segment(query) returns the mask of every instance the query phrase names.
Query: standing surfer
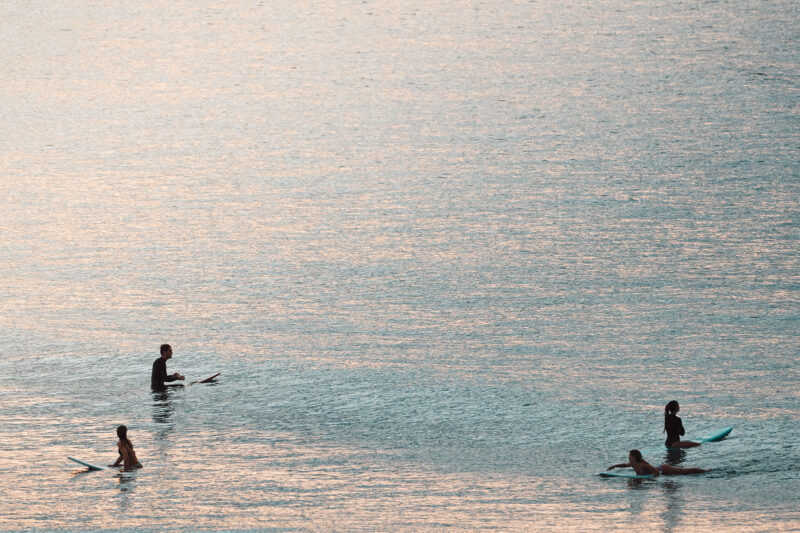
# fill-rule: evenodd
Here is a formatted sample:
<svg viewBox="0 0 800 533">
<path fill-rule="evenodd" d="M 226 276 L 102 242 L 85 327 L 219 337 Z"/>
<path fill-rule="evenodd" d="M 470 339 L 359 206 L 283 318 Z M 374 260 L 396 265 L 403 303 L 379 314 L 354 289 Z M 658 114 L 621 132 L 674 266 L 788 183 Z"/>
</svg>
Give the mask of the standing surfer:
<svg viewBox="0 0 800 533">
<path fill-rule="evenodd" d="M 185 380 L 184 376 L 178 373 L 167 375 L 166 363 L 172 356 L 172 347 L 168 344 L 162 344 L 160 347 L 160 357 L 154 361 L 152 369 L 151 380 L 151 388 L 155 390 L 164 390 L 165 386 L 164 383 L 179 380 Z"/>
</svg>

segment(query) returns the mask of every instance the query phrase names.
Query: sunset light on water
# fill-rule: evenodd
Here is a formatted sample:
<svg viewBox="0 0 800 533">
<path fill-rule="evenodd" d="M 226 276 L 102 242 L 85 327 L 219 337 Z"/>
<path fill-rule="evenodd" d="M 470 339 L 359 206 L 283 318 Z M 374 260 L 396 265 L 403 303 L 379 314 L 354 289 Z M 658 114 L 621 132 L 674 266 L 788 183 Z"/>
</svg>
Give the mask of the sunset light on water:
<svg viewBox="0 0 800 533">
<path fill-rule="evenodd" d="M 0 531 L 792 531 L 800 529 L 798 318 L 800 314 L 800 128 L 798 80 L 800 13 L 795 2 L 563 2 L 546 1 L 341 2 L 21 2 L 0 5 L 1 102 L 0 203 Z M 627 460 L 633 448 L 654 466 L 711 468 L 710 473 L 641 479 L 601 478 L 596 474 Z M 692 448 L 667 450 L 664 408 L 676 399 L 688 441 L 733 426 L 727 438 Z M 142 469 L 88 471 L 67 456 L 105 467 L 117 460 L 119 425 L 124 425 Z M 151 390 L 151 369 L 165 342 L 174 350 L 167 372 L 186 375 L 165 390 Z M 220 372 L 211 383 L 189 384 Z"/>
</svg>

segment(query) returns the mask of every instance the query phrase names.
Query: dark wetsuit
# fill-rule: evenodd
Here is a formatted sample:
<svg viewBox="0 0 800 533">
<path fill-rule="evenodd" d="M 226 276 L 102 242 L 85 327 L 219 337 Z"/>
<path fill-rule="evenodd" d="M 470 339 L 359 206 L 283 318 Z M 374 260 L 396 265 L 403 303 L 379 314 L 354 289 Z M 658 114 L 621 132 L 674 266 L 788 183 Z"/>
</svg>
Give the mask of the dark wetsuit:
<svg viewBox="0 0 800 533">
<path fill-rule="evenodd" d="M 154 361 L 152 369 L 151 380 L 151 388 L 158 390 L 166 388 L 165 387 L 164 383 L 174 381 L 177 379 L 174 375 L 167 375 L 166 360 L 160 357 Z"/>
<path fill-rule="evenodd" d="M 665 442 L 665 446 L 669 446 L 677 441 L 680 441 L 680 437 L 685 434 L 681 419 L 675 415 L 667 415 L 665 419 L 665 429 L 667 433 L 667 438 Z"/>
</svg>

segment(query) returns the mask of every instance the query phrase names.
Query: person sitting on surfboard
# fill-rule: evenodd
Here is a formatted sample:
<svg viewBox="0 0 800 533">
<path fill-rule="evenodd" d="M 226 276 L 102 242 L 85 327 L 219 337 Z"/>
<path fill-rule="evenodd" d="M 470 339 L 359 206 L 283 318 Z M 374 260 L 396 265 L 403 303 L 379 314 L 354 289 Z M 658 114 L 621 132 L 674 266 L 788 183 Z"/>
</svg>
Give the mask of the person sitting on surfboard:
<svg viewBox="0 0 800 533">
<path fill-rule="evenodd" d="M 674 466 L 664 463 L 656 467 L 644 460 L 639 450 L 634 449 L 629 451 L 629 462 L 614 465 L 606 469 L 609 471 L 615 468 L 628 467 L 632 468 L 639 475 L 652 475 L 656 477 L 660 475 L 685 475 L 705 473 L 710 471 L 710 469 L 690 468 L 683 468 Z"/>
<path fill-rule="evenodd" d="M 152 369 L 151 380 L 151 388 L 155 390 L 164 390 L 165 386 L 164 383 L 179 380 L 184 380 L 185 378 L 182 374 L 175 373 L 167 376 L 166 361 L 172 357 L 172 347 L 168 344 L 162 344 L 160 347 L 160 357 L 154 361 Z"/>
<path fill-rule="evenodd" d="M 119 456 L 115 463 L 108 466 L 113 467 L 118 467 L 120 463 L 124 463 L 123 471 L 129 471 L 143 467 L 137 458 L 131 442 L 127 437 L 127 427 L 124 425 L 120 425 L 117 429 L 117 434 L 119 438 L 118 446 Z"/>
<path fill-rule="evenodd" d="M 676 400 L 672 400 L 666 405 L 665 410 L 664 432 L 668 433 L 665 443 L 666 446 L 672 448 L 687 448 L 701 445 L 697 442 L 687 441 L 681 441 L 679 438 L 685 434 L 681 419 L 677 416 L 680 406 Z"/>
</svg>

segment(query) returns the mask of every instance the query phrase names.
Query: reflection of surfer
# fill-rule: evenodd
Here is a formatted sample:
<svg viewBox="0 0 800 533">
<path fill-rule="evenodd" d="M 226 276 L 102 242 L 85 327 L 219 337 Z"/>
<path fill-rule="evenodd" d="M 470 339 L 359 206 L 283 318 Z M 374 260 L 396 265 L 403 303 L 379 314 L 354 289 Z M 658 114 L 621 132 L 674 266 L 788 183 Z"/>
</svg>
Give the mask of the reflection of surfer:
<svg viewBox="0 0 800 533">
<path fill-rule="evenodd" d="M 711 470 L 696 468 L 685 468 L 677 467 L 664 463 L 656 467 L 644 460 L 639 450 L 631 450 L 629 453 L 629 462 L 613 465 L 606 470 L 611 470 L 615 468 L 628 467 L 632 468 L 639 475 L 651 475 L 655 476 L 664 475 L 684 475 L 705 473 Z"/>
<path fill-rule="evenodd" d="M 171 391 L 166 387 L 162 390 L 156 390 L 152 392 L 154 401 L 153 406 L 153 418 L 154 422 L 163 424 L 170 422 L 171 417 L 173 412 L 173 408 L 171 398 Z"/>
<path fill-rule="evenodd" d="M 118 443 L 119 456 L 115 463 L 108 466 L 113 467 L 118 467 L 122 462 L 124 465 L 123 471 L 128 471 L 142 467 L 136 456 L 132 443 L 127 437 L 127 427 L 124 425 L 120 425 L 117 429 L 117 434 L 120 439 Z"/>
<path fill-rule="evenodd" d="M 667 434 L 665 445 L 672 448 L 686 448 L 699 446 L 700 443 L 689 441 L 681 441 L 679 438 L 685 434 L 681 419 L 677 416 L 680 406 L 676 400 L 671 400 L 665 407 L 665 415 L 664 430 Z"/>
<path fill-rule="evenodd" d="M 151 387 L 156 390 L 163 390 L 165 386 L 163 383 L 178 380 L 184 380 L 185 378 L 182 374 L 175 373 L 167 376 L 166 361 L 172 357 L 172 347 L 168 344 L 162 344 L 160 348 L 161 356 L 154 361 L 152 369 L 151 380 Z"/>
</svg>

